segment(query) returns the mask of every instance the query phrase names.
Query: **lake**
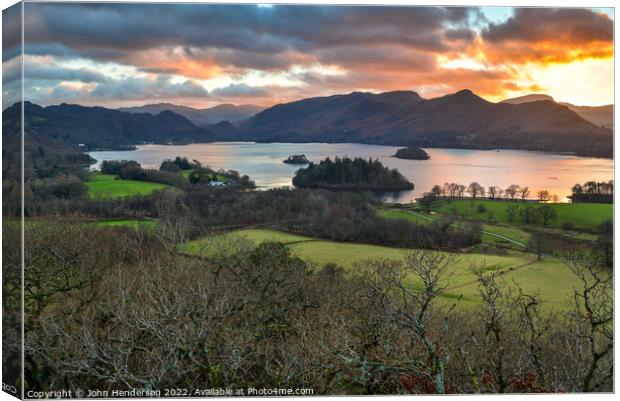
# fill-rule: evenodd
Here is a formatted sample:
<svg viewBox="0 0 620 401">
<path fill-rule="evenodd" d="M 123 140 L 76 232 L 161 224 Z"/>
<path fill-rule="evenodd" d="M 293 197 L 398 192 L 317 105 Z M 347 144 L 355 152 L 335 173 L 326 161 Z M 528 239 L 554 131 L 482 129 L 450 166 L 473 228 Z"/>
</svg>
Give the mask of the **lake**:
<svg viewBox="0 0 620 401">
<path fill-rule="evenodd" d="M 534 197 L 537 190 L 545 189 L 565 200 L 574 184 L 589 181 L 605 181 L 613 179 L 613 161 L 609 159 L 588 158 L 529 151 L 506 150 L 426 149 L 432 159 L 423 161 L 398 159 L 391 157 L 398 147 L 360 144 L 217 142 L 213 143 L 182 145 L 142 145 L 132 151 L 94 151 L 89 154 L 99 162 L 106 160 L 135 160 L 145 167 L 157 168 L 163 160 L 180 156 L 196 160 L 215 169 L 233 169 L 250 176 L 260 188 L 290 186 L 295 172 L 299 167 L 281 163 L 289 156 L 295 154 L 305 154 L 310 161 L 318 162 L 326 157 L 342 156 L 371 158 L 378 158 L 384 165 L 397 169 L 415 185 L 414 190 L 383 194 L 384 201 L 406 203 L 430 190 L 433 185 L 454 182 L 466 185 L 474 181 L 486 187 L 494 185 L 504 188 L 512 184 L 529 186 Z M 93 168 L 99 168 L 97 163 Z"/>
</svg>

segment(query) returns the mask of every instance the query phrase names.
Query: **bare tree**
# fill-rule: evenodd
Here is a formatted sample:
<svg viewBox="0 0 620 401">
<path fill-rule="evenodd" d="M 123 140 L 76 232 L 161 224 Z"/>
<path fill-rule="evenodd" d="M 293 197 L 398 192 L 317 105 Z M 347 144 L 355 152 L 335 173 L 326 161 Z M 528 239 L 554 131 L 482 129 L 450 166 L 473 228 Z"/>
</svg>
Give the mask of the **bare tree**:
<svg viewBox="0 0 620 401">
<path fill-rule="evenodd" d="M 581 288 L 576 288 L 573 295 L 574 311 L 568 315 L 572 322 L 571 329 L 575 338 L 586 353 L 585 358 L 582 363 L 583 368 L 582 375 L 581 391 L 590 392 L 609 385 L 613 379 L 613 296 L 613 276 L 610 272 L 601 270 L 598 259 L 592 255 L 573 255 L 566 259 L 566 264 L 577 277 L 581 284 Z"/>
<path fill-rule="evenodd" d="M 541 202 L 547 202 L 549 201 L 551 197 L 550 193 L 546 190 L 541 190 L 537 192 L 537 197 L 540 203 Z"/>
<path fill-rule="evenodd" d="M 497 186 L 489 186 L 487 192 L 489 196 L 492 200 L 498 198 L 499 198 L 500 191 L 501 189 Z"/>
<path fill-rule="evenodd" d="M 539 212 L 538 214 L 536 207 L 535 209 L 531 204 L 527 204 L 519 208 L 519 213 L 522 218 L 524 223 L 527 224 L 534 224 L 537 220 L 539 216 Z"/>
<path fill-rule="evenodd" d="M 519 186 L 514 184 L 512 184 L 505 189 L 505 194 L 512 200 L 514 200 L 516 196 L 516 195 L 519 191 Z"/>
<path fill-rule="evenodd" d="M 557 218 L 557 212 L 556 210 L 553 206 L 546 204 L 537 209 L 537 213 L 542 219 L 543 226 L 547 226 L 549 222 L 556 220 Z"/>
<path fill-rule="evenodd" d="M 555 322 L 554 315 L 550 312 L 544 313 L 541 308 L 541 303 L 538 294 L 532 295 L 527 294 L 517 283 L 513 281 L 518 290 L 518 294 L 514 302 L 514 309 L 516 313 L 515 329 L 524 348 L 528 358 L 537 375 L 538 382 L 543 391 L 548 391 L 547 369 L 544 365 L 544 354 L 546 343 L 545 341 L 551 330 L 552 326 Z"/>
<path fill-rule="evenodd" d="M 441 197 L 444 193 L 444 189 L 442 186 L 438 185 L 434 185 L 430 192 L 434 194 L 437 197 Z"/>
<path fill-rule="evenodd" d="M 404 328 L 421 347 L 425 352 L 429 365 L 423 364 L 418 367 L 418 373 L 422 378 L 431 382 L 436 393 L 441 394 L 446 393 L 445 364 L 450 358 L 442 344 L 443 340 L 442 335 L 434 339 L 430 334 L 430 326 L 432 322 L 432 307 L 436 298 L 445 292 L 450 275 L 448 268 L 457 260 L 453 255 L 443 254 L 427 251 L 414 251 L 406 255 L 404 265 L 392 265 L 388 269 L 384 263 L 371 264 L 371 269 L 369 285 L 374 289 L 375 297 L 386 302 L 385 311 L 392 322 Z M 445 326 L 443 333 L 449 332 Z M 414 281 L 419 284 L 412 285 Z"/>
<path fill-rule="evenodd" d="M 467 191 L 471 196 L 471 197 L 475 199 L 479 196 L 483 197 L 485 192 L 484 188 L 479 184 L 476 182 L 472 182 L 468 187 Z"/>
<path fill-rule="evenodd" d="M 538 260 L 541 260 L 544 251 L 545 245 L 548 240 L 547 234 L 544 231 L 538 230 L 531 234 L 527 244 L 527 249 L 531 252 L 536 253 Z"/>
<path fill-rule="evenodd" d="M 485 326 L 485 334 L 487 338 L 492 343 L 487 348 L 492 355 L 490 362 L 491 362 L 494 380 L 497 385 L 497 391 L 503 393 L 507 391 L 508 387 L 508 382 L 505 374 L 504 357 L 506 349 L 504 344 L 505 340 L 503 336 L 506 324 L 505 319 L 505 306 L 502 301 L 502 287 L 498 281 L 500 270 L 495 270 L 487 273 L 485 267 L 479 268 L 474 267 L 470 270 L 478 276 L 479 292 L 485 306 L 481 313 L 482 320 Z"/>
<path fill-rule="evenodd" d="M 529 187 L 527 186 L 523 186 L 525 187 L 520 187 L 519 193 L 522 201 L 524 201 L 529 197 L 530 193 Z"/>
<path fill-rule="evenodd" d="M 518 204 L 510 204 L 506 207 L 506 211 L 508 219 L 508 220 L 512 222 L 516 218 L 519 213 L 520 208 Z"/>
</svg>

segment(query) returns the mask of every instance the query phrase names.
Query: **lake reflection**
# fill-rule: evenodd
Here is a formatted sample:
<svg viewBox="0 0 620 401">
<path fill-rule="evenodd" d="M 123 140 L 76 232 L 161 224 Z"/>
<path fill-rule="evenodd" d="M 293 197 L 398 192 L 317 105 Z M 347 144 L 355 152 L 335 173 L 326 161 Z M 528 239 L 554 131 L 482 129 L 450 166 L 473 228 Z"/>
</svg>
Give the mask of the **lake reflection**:
<svg viewBox="0 0 620 401">
<path fill-rule="evenodd" d="M 398 159 L 391 157 L 398 147 L 358 144 L 340 144 L 308 143 L 302 144 L 272 143 L 220 142 L 174 146 L 162 145 L 143 145 L 132 151 L 96 151 L 89 154 L 98 161 L 109 160 L 135 160 L 145 167 L 157 167 L 165 159 L 181 156 L 196 160 L 215 169 L 233 169 L 250 176 L 259 187 L 268 188 L 291 185 L 291 180 L 298 167 L 282 163 L 284 159 L 293 154 L 305 154 L 310 161 L 317 162 L 327 157 L 341 156 L 378 158 L 384 165 L 397 169 L 415 185 L 414 190 L 384 195 L 384 200 L 392 202 L 408 202 L 430 190 L 433 185 L 454 182 L 467 185 L 474 180 L 485 187 L 496 185 L 505 188 L 511 184 L 528 185 L 533 197 L 536 191 L 544 189 L 565 199 L 574 184 L 591 180 L 604 181 L 613 179 L 613 161 L 609 159 L 583 158 L 574 156 L 514 150 L 488 151 L 457 149 L 426 149 L 432 159 L 423 161 Z"/>
</svg>

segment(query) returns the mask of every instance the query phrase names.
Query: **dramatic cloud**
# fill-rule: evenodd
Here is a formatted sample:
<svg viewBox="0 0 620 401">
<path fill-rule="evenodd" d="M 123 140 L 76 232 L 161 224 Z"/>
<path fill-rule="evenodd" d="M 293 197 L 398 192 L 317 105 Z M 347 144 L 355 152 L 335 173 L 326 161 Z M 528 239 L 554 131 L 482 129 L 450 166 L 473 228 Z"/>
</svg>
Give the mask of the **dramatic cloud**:
<svg viewBox="0 0 620 401">
<path fill-rule="evenodd" d="M 550 63 L 548 62 L 564 63 L 591 58 L 611 58 L 613 54 L 613 22 L 607 14 L 599 13 L 585 9 L 530 9 L 525 8 L 515 10 L 514 16 L 499 24 L 491 24 L 481 32 L 485 45 L 484 51 L 488 60 L 495 62 L 503 61 L 513 63 L 535 62 Z"/>
<path fill-rule="evenodd" d="M 31 100 L 42 103 L 72 101 L 89 104 L 138 104 L 158 99 L 202 107 L 224 101 L 269 104 L 305 97 L 355 91 L 417 90 L 425 96 L 438 96 L 467 87 L 493 100 L 534 89 L 547 90 L 545 82 L 536 82 L 536 69 L 548 69 L 554 63 L 568 63 L 594 59 L 611 64 L 613 21 L 607 14 L 585 9 L 506 9 L 506 18 L 489 18 L 484 9 L 459 7 L 305 6 L 258 7 L 251 5 L 74 3 L 25 3 L 26 93 Z M 13 66 L 20 53 L 19 36 L 5 35 L 3 57 L 5 72 L 3 79 L 11 88 L 19 77 L 19 70 Z"/>
</svg>

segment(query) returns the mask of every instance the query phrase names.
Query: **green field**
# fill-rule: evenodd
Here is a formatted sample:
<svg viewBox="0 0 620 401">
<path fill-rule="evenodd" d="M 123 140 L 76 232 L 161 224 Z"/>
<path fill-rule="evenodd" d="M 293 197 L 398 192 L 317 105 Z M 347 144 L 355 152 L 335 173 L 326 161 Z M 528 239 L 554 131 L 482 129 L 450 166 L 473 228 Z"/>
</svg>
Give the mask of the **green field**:
<svg viewBox="0 0 620 401">
<path fill-rule="evenodd" d="M 561 228 L 564 223 L 573 223 L 577 228 L 587 230 L 595 230 L 598 225 L 607 219 L 611 219 L 613 215 L 613 204 L 579 203 L 549 203 L 557 211 L 557 219 L 549 224 L 550 227 L 557 227 Z M 465 200 L 442 201 L 434 210 L 443 214 L 456 214 L 465 217 L 487 221 L 489 216 L 489 212 L 492 213 L 492 217 L 495 222 L 506 224 L 523 224 L 521 219 L 518 215 L 513 223 L 508 220 L 506 209 L 510 204 L 524 205 L 519 202 L 480 200 L 463 199 Z M 485 206 L 486 212 L 479 212 L 477 207 L 481 204 Z M 534 204 L 534 208 L 540 205 Z"/>
<path fill-rule="evenodd" d="M 482 229 L 483 227 L 484 232 L 482 237 L 483 243 L 509 245 L 518 249 L 524 248 L 496 236 L 489 234 L 490 233 L 501 235 L 523 244 L 526 244 L 530 234 L 518 228 L 502 225 L 483 224 Z M 425 215 L 418 212 L 399 209 L 382 209 L 377 211 L 378 216 L 386 218 L 396 218 L 410 220 L 420 224 L 427 224 L 439 215 Z"/>
<path fill-rule="evenodd" d="M 445 295 L 444 300 L 454 300 L 462 295 L 461 306 L 475 306 L 480 303 L 475 275 L 469 270 L 471 266 L 484 267 L 488 269 L 499 269 L 503 271 L 502 282 L 508 287 L 514 287 L 513 279 L 529 294 L 539 293 L 541 297 L 550 308 L 561 310 L 570 305 L 571 290 L 579 284 L 572 272 L 560 260 L 549 258 L 538 262 L 533 255 L 513 251 L 505 256 L 478 254 L 456 254 L 458 258 L 451 268 L 452 277 L 448 280 L 449 288 Z M 190 242 L 183 245 L 182 250 L 186 253 L 208 255 L 216 242 L 233 237 L 244 237 L 256 244 L 266 241 L 277 241 L 286 243 L 294 254 L 320 267 L 327 263 L 332 262 L 351 270 L 355 268 L 355 263 L 367 260 L 388 259 L 401 260 L 409 250 L 364 244 L 344 243 L 317 239 L 270 230 L 258 229 L 246 229 Z"/>
<path fill-rule="evenodd" d="M 89 197 L 98 198 L 115 198 L 128 196 L 149 194 L 155 190 L 164 189 L 167 185 L 149 182 L 117 179 L 116 175 L 104 174 L 95 171 L 90 176 L 86 184 L 88 188 Z"/>
<path fill-rule="evenodd" d="M 98 227 L 127 227 L 136 229 L 141 227 L 149 229 L 155 228 L 158 222 L 154 220 L 103 220 L 93 223 Z"/>
<path fill-rule="evenodd" d="M 216 173 L 212 173 L 210 174 L 205 174 L 212 180 L 216 179 L 217 180 L 226 182 L 227 181 L 228 181 L 227 177 L 221 174 Z M 191 170 L 182 170 L 180 173 L 183 177 L 188 178 L 190 174 L 195 170 L 193 169 L 189 169 Z"/>
</svg>

